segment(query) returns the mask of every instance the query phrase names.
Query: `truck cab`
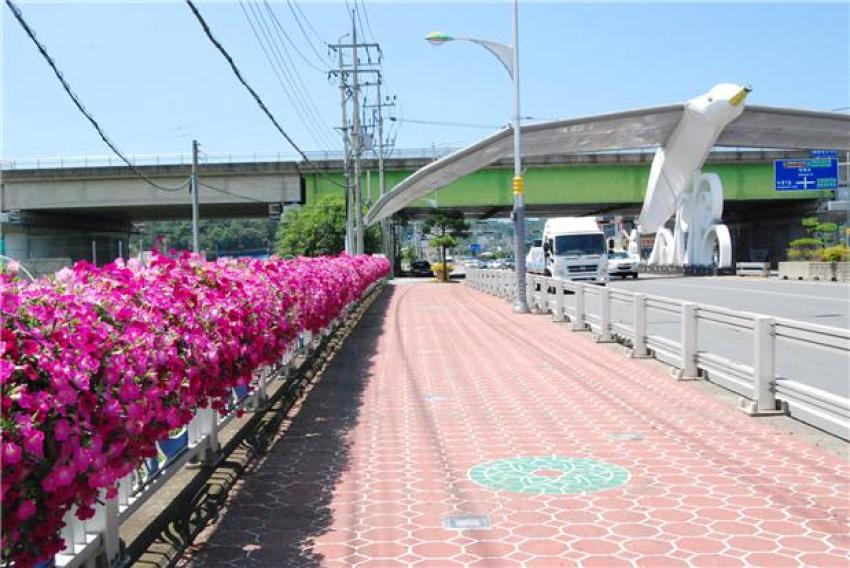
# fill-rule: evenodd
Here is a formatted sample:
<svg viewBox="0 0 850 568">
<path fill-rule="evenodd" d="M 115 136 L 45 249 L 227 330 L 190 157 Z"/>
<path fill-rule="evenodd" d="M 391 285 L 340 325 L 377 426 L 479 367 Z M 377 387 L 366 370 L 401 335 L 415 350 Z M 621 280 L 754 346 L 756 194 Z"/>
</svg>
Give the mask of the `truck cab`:
<svg viewBox="0 0 850 568">
<path fill-rule="evenodd" d="M 542 238 L 542 248 L 544 260 L 544 273 L 553 277 L 566 280 L 605 284 L 608 280 L 607 266 L 608 262 L 606 240 L 603 232 L 598 226 L 594 217 L 563 217 L 549 219 L 545 222 Z"/>
</svg>

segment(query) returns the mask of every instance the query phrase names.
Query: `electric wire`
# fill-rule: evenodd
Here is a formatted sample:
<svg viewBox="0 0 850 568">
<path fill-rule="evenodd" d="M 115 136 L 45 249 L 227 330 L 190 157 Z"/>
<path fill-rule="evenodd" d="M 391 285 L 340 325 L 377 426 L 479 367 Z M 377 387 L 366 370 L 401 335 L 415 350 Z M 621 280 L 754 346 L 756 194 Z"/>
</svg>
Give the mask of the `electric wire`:
<svg viewBox="0 0 850 568">
<path fill-rule="evenodd" d="M 366 25 L 366 29 L 367 29 L 371 38 L 372 42 L 377 43 L 376 37 L 372 29 L 368 14 L 367 6 L 366 5 L 365 0 L 359 0 L 363 8 L 363 14 L 365 18 Z"/>
<path fill-rule="evenodd" d="M 421 124 L 425 125 L 446 126 L 472 128 L 489 129 L 489 130 L 502 128 L 505 126 L 499 126 L 484 124 L 467 123 L 457 122 L 431 121 L 427 120 L 409 119 L 408 118 L 400 119 L 394 117 L 389 119 L 390 121 L 397 122 Z"/>
<path fill-rule="evenodd" d="M 327 132 L 332 131 L 317 107 L 306 86 L 295 62 L 289 55 L 282 40 L 280 40 L 280 47 L 283 54 L 289 62 L 292 73 L 296 80 L 296 84 L 300 86 L 303 95 L 303 99 L 307 101 L 307 106 L 311 109 L 320 132 L 327 143 Z M 277 28 L 279 33 L 278 38 L 282 35 L 286 40 L 306 62 L 310 63 L 301 53 L 296 46 L 281 24 L 269 3 L 264 0 L 265 7 Z M 328 69 L 319 69 L 318 67 L 311 65 L 314 69 L 318 69 L 321 73 L 325 74 Z M 271 36 L 271 26 L 269 26 L 269 32 Z"/>
<path fill-rule="evenodd" d="M 263 0 L 266 9 L 275 23 L 277 27 L 299 57 L 312 68 L 324 74 L 327 70 L 316 65 L 305 56 L 297 46 L 297 44 L 293 41 L 280 23 L 274 11 L 267 0 Z M 324 62 L 320 60 L 320 65 L 324 65 Z"/>
<path fill-rule="evenodd" d="M 345 186 L 323 172 L 307 156 L 304 152 L 285 131 L 257 93 L 247 82 L 233 59 L 224 47 L 214 36 L 209 26 L 195 5 L 192 0 L 184 0 L 198 21 L 207 37 L 229 64 L 233 73 L 250 94 L 260 108 L 282 136 L 301 157 L 304 162 L 319 175 L 335 186 L 341 187 Z M 296 165 L 296 169 L 301 173 L 300 168 Z"/>
<path fill-rule="evenodd" d="M 301 15 L 301 19 L 304 21 L 315 36 L 320 44 L 327 46 L 329 42 L 324 39 L 317 31 L 301 8 L 297 0 L 286 0 L 291 10 L 293 10 L 293 15 L 297 10 L 297 13 Z M 330 55 L 328 54 L 328 58 L 330 59 Z M 298 19 L 297 14 L 295 19 Z"/>
<path fill-rule="evenodd" d="M 256 27 L 243 2 L 239 1 L 239 5 L 253 33 L 276 77 L 282 89 L 293 106 L 293 109 L 304 124 L 316 144 L 328 150 L 327 141 L 319 134 L 321 128 L 304 104 L 302 96 L 295 89 L 295 84 L 283 63 L 279 52 L 275 49 L 277 45 L 272 45 L 267 29 L 260 24 L 258 19 Z M 258 18 L 253 6 L 249 2 L 249 7 L 254 18 Z M 267 45 L 271 48 L 272 52 L 270 55 Z M 285 76 L 286 81 L 281 77 L 280 72 Z M 265 38 L 265 42 L 261 39 L 260 34 Z"/>
<path fill-rule="evenodd" d="M 143 173 L 133 164 L 108 136 L 94 117 L 85 107 L 61 72 L 43 44 L 37 39 L 34 31 L 25 20 L 21 11 L 11 0 L 6 0 L 6 4 L 10 9 L 18 22 L 35 45 L 42 56 L 48 64 L 61 84 L 63 88 L 74 104 L 95 129 L 102 140 L 129 168 L 135 175 L 156 189 L 167 192 L 174 192 L 179 191 L 188 185 L 188 179 L 176 187 L 169 187 L 158 184 Z"/>
<path fill-rule="evenodd" d="M 198 185 L 218 192 L 250 201 L 259 203 L 268 204 L 268 201 L 258 199 L 235 192 L 207 184 L 207 183 L 201 181 L 197 181 Z"/>
</svg>

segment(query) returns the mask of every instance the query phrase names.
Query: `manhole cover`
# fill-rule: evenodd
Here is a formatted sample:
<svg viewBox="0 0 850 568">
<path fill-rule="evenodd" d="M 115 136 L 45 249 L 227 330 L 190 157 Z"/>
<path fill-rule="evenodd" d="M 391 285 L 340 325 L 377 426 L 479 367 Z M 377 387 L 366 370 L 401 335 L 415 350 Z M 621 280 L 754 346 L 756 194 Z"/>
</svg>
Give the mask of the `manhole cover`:
<svg viewBox="0 0 850 568">
<path fill-rule="evenodd" d="M 485 529 L 490 527 L 491 523 L 489 517 L 484 515 L 458 515 L 454 516 L 448 516 L 444 518 L 444 526 L 448 529 L 462 530 L 469 529 Z"/>
<path fill-rule="evenodd" d="M 610 435 L 609 438 L 614 441 L 634 441 L 643 440 L 644 436 L 638 432 L 618 432 Z"/>
<path fill-rule="evenodd" d="M 530 457 L 499 460 L 479 464 L 469 470 L 468 477 L 476 484 L 493 489 L 524 493 L 563 494 L 598 491 L 617 487 L 627 482 L 629 478 L 629 471 L 616 465 L 590 459 L 549 456 L 547 457 Z"/>
</svg>

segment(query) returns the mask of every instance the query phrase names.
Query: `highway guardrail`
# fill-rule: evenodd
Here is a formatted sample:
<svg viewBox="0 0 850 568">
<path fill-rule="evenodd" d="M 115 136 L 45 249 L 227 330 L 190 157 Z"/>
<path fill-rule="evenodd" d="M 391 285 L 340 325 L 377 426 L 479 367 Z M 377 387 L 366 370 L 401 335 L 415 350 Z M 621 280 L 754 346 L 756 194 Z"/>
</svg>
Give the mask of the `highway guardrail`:
<svg viewBox="0 0 850 568">
<path fill-rule="evenodd" d="M 846 440 L 850 440 L 850 399 L 776 374 L 776 343 L 779 338 L 790 347 L 803 346 L 850 358 L 850 330 L 779 318 L 629 291 L 529 274 L 527 278 L 527 299 L 529 307 L 540 313 L 551 313 L 553 321 L 568 321 L 572 330 L 593 332 L 596 341 L 617 341 L 630 346 L 629 356 L 638 358 L 653 357 L 673 367 L 673 374 L 680 379 L 704 378 L 742 396 L 739 408 L 751 416 L 786 414 Z M 737 361 L 700 348 L 698 331 L 701 324 L 720 325 L 734 330 L 750 341 L 751 361 Z M 514 271 L 469 269 L 464 282 L 472 288 L 512 301 L 516 293 Z M 679 328 L 677 340 L 647 332 L 648 313 L 672 318 Z M 611 310 L 613 304 L 628 306 L 632 322 L 612 321 Z"/>
</svg>

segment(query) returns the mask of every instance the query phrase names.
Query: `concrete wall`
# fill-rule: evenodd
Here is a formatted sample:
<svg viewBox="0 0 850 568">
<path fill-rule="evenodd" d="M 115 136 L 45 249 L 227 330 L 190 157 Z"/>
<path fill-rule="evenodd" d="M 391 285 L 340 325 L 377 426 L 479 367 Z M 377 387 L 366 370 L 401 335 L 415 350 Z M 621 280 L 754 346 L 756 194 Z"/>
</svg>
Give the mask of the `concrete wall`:
<svg viewBox="0 0 850 568">
<path fill-rule="evenodd" d="M 88 178 L 74 179 L 66 178 L 54 179 L 34 177 L 28 178 L 5 179 L 3 186 L 3 210 L 18 210 L 25 211 L 184 205 L 189 202 L 188 186 L 178 191 L 170 192 L 158 190 L 138 178 Z M 294 174 L 259 175 L 244 174 L 236 176 L 205 176 L 201 182 L 231 192 L 226 193 L 201 186 L 199 192 L 200 201 L 205 204 L 223 204 L 261 201 L 268 203 L 277 203 L 299 201 L 301 197 L 300 175 Z M 179 177 L 156 178 L 156 183 L 168 187 L 176 187 L 187 179 Z"/>
</svg>

